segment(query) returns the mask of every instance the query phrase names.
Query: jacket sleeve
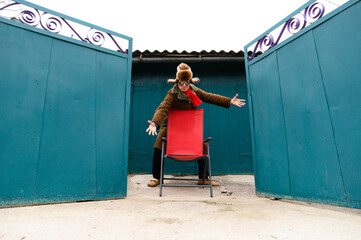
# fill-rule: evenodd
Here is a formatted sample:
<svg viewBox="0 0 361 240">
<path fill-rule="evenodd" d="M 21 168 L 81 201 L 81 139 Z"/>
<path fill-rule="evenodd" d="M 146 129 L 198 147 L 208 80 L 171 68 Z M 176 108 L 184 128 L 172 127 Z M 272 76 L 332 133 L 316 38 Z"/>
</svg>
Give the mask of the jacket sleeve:
<svg viewBox="0 0 361 240">
<path fill-rule="evenodd" d="M 208 93 L 198 88 L 198 90 L 196 93 L 199 98 L 204 102 L 227 108 L 231 107 L 230 106 L 230 104 L 231 98 L 225 97 L 220 95 L 209 93 Z"/>
<path fill-rule="evenodd" d="M 171 89 L 163 101 L 156 110 L 154 115 L 152 119 L 152 122 L 154 122 L 160 126 L 161 124 L 168 115 L 169 110 L 173 104 L 174 96 L 172 96 Z"/>
</svg>

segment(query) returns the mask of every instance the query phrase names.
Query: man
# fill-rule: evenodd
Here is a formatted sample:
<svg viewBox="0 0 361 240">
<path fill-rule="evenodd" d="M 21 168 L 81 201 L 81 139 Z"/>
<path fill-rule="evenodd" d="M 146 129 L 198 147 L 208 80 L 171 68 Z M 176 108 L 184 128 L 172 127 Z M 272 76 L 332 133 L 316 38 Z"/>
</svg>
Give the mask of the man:
<svg viewBox="0 0 361 240">
<path fill-rule="evenodd" d="M 238 94 L 232 99 L 222 96 L 206 92 L 194 86 L 194 83 L 199 82 L 199 78 L 193 78 L 193 74 L 190 67 L 186 63 L 181 63 L 177 68 L 176 79 L 169 79 L 168 82 L 175 85 L 168 91 L 167 95 L 155 112 L 152 121 L 148 120 L 149 126 L 146 131 L 150 134 L 157 135 L 157 130 L 161 126 L 159 133 L 154 146 L 153 165 L 152 172 L 154 177 L 149 181 L 148 186 L 153 187 L 159 185 L 161 156 L 162 137 L 165 137 L 167 132 L 167 121 L 169 109 L 194 109 L 203 102 L 209 103 L 227 108 L 229 108 L 231 104 L 240 107 L 245 105 L 245 99 L 238 99 Z M 198 163 L 199 179 L 203 179 L 203 175 L 206 174 L 206 179 L 208 178 L 208 172 L 204 173 L 202 168 L 204 160 L 199 160 Z M 218 182 L 212 181 L 212 186 L 219 186 Z M 211 181 L 205 180 L 205 184 L 209 185 Z M 199 185 L 203 184 L 202 180 L 198 181 Z"/>
</svg>

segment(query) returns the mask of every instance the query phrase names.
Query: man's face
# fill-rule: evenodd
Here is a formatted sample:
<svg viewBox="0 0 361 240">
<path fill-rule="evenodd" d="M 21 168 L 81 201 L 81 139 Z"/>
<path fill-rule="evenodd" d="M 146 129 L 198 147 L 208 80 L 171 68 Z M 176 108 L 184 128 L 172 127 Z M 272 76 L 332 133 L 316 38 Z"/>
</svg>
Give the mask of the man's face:
<svg viewBox="0 0 361 240">
<path fill-rule="evenodd" d="M 189 88 L 189 81 L 179 81 L 178 84 L 179 89 L 183 92 L 186 92 Z"/>
</svg>

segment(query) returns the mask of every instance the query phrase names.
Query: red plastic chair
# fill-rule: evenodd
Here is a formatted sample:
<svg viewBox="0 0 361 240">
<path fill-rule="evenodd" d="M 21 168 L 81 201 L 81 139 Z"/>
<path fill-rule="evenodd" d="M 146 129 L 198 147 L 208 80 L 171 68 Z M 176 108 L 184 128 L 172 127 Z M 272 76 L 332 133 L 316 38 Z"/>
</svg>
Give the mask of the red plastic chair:
<svg viewBox="0 0 361 240">
<path fill-rule="evenodd" d="M 210 137 L 203 141 L 203 109 L 191 110 L 180 110 L 170 109 L 168 117 L 167 137 L 162 139 L 161 169 L 160 176 L 160 191 L 159 195 L 162 196 L 162 187 L 210 187 L 210 196 L 213 197 L 212 181 L 211 176 L 211 167 L 208 141 L 212 139 Z M 203 184 L 206 176 L 206 166 L 208 166 L 210 185 L 192 185 L 168 184 L 164 184 L 164 180 L 182 180 L 197 181 L 200 179 L 170 178 L 164 178 L 164 162 L 166 158 L 183 162 L 190 162 L 204 159 L 204 165 Z"/>
</svg>

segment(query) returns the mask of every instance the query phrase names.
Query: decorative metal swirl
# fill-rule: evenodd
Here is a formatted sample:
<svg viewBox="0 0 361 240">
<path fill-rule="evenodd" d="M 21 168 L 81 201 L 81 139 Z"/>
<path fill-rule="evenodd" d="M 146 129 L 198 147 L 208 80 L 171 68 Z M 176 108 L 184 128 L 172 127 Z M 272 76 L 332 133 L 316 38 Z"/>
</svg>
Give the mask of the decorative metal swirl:
<svg viewBox="0 0 361 240">
<path fill-rule="evenodd" d="M 47 13 L 45 13 L 41 15 L 41 19 L 40 23 L 42 28 L 45 30 L 55 33 L 59 33 L 62 29 L 62 24 L 59 17 L 56 17 L 51 15 Z"/>
<path fill-rule="evenodd" d="M 322 4 L 318 2 L 315 2 L 305 9 L 305 21 L 306 21 L 310 23 L 316 22 L 315 21 L 323 16 L 325 12 L 325 6 Z"/>
<path fill-rule="evenodd" d="M 88 32 L 86 40 L 90 43 L 94 45 L 96 45 L 100 46 L 104 44 L 105 40 L 105 38 L 103 34 L 97 30 L 92 28 L 88 31 Z"/>
<path fill-rule="evenodd" d="M 35 27 L 36 26 L 39 24 L 40 19 L 40 15 L 38 11 L 32 11 L 34 12 L 27 10 L 23 10 L 19 15 L 19 21 L 21 22 Z"/>
<path fill-rule="evenodd" d="M 307 21 L 306 23 L 305 19 L 302 14 L 297 14 L 297 15 L 288 20 L 287 29 L 287 30 L 290 34 L 294 34 L 298 32 L 303 29 L 306 25 Z"/>
<path fill-rule="evenodd" d="M 51 32 L 59 34 L 63 29 L 63 23 L 68 26 L 72 33 L 78 37 L 80 41 L 86 42 L 98 46 L 103 46 L 106 40 L 106 36 L 112 40 L 108 42 L 113 43 L 116 50 L 123 53 L 128 54 L 128 50 L 123 50 L 119 45 L 113 35 L 108 33 L 104 33 L 100 31 L 93 28 L 89 29 L 86 37 L 82 37 L 71 25 L 70 22 L 63 18 L 44 12 L 41 13 L 38 9 L 27 7 L 27 9 L 21 11 L 17 17 L 20 22 L 34 27 L 40 27 L 45 30 Z M 0 9 L 1 11 L 16 5 L 23 6 L 17 2 L 13 2 L 6 5 Z"/>
<path fill-rule="evenodd" d="M 260 48 L 262 52 L 266 51 L 273 46 L 274 42 L 273 36 L 269 34 L 265 36 L 260 40 Z"/>
<path fill-rule="evenodd" d="M 287 28 L 287 33 L 294 34 L 306 27 L 307 23 L 310 24 L 321 18 L 324 14 L 325 10 L 325 6 L 321 3 L 315 2 L 303 10 L 303 13 L 300 13 L 289 19 L 285 22 L 276 40 L 271 33 L 270 33 L 258 40 L 255 46 L 251 56 L 247 57 L 248 61 L 250 61 L 255 58 L 255 55 L 258 49 L 262 52 L 264 52 L 277 45 Z"/>
</svg>

